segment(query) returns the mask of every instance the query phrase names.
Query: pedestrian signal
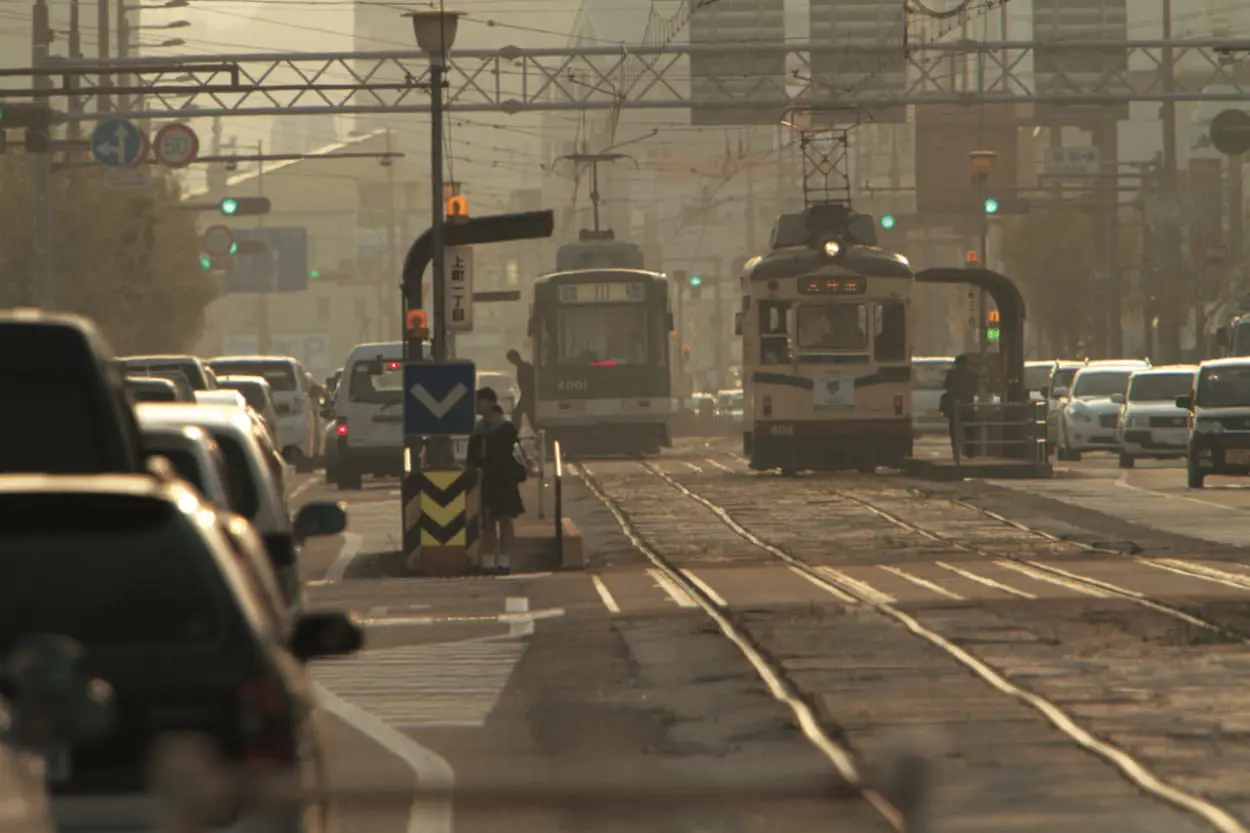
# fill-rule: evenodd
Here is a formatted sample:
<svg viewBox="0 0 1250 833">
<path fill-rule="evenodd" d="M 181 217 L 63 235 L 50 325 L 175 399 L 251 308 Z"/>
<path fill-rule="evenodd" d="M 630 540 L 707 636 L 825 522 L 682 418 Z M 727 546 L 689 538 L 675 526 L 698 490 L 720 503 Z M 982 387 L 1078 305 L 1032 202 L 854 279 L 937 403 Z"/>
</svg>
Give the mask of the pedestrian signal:
<svg viewBox="0 0 1250 833">
<path fill-rule="evenodd" d="M 1001 335 L 1000 326 L 1000 315 L 998 310 L 991 310 L 988 314 L 988 324 L 986 334 L 987 341 L 998 341 Z"/>
<path fill-rule="evenodd" d="M 979 265 L 979 253 L 975 250 L 967 250 L 965 253 L 965 264 L 969 267 L 975 267 Z"/>
<path fill-rule="evenodd" d="M 418 334 L 428 330 L 427 315 L 424 310 L 409 310 L 406 315 L 406 330 L 411 334 Z"/>
</svg>

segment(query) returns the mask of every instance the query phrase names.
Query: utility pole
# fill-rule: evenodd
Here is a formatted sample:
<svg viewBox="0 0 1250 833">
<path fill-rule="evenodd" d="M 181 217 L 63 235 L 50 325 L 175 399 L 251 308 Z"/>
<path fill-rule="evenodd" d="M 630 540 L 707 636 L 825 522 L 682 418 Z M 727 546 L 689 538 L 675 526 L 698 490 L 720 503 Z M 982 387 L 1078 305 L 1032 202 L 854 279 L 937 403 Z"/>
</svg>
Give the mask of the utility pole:
<svg viewBox="0 0 1250 833">
<path fill-rule="evenodd" d="M 35 306 L 50 310 L 54 303 L 52 233 L 51 155 L 46 148 L 43 152 L 28 153 L 27 157 L 31 170 L 35 194 L 35 256 L 32 262 L 31 295 Z M 32 46 L 31 55 L 32 67 L 40 68 L 47 64 L 53 33 L 50 27 L 48 0 L 36 0 L 32 8 Z M 50 76 L 38 75 L 34 80 L 36 89 L 47 90 L 54 85 Z"/>
<path fill-rule="evenodd" d="M 98 20 L 98 56 L 103 66 L 110 59 L 110 37 L 111 33 L 109 0 L 97 0 Z M 98 99 L 98 107 L 101 112 L 106 112 L 112 109 L 110 99 L 107 94 L 101 94 Z M 98 83 L 101 89 L 107 89 L 112 86 L 109 73 L 105 72 L 100 73 Z"/>
<path fill-rule="evenodd" d="M 1118 124 L 1114 121 L 1101 121 L 1093 131 L 1094 146 L 1098 148 L 1103 176 L 1098 177 L 1095 202 L 1102 207 L 1094 209 L 1104 216 L 1102 226 L 1105 257 L 1105 316 L 1103 320 L 1106 338 L 1099 342 L 1105 357 L 1116 358 L 1123 356 L 1122 307 L 1122 287 L 1119 245 L 1119 181 Z"/>
<path fill-rule="evenodd" d="M 397 219 L 395 193 L 396 184 L 392 158 L 388 156 L 381 162 L 387 169 L 388 188 L 387 193 L 388 206 L 387 225 L 387 279 L 393 279 L 399 276 L 397 248 Z M 379 341 L 385 340 L 385 330 L 387 326 L 383 322 L 392 320 L 394 316 L 387 317 L 382 314 L 384 288 L 388 285 L 385 279 L 378 282 L 377 287 Z M 389 155 L 392 151 L 392 131 L 387 127 L 386 136 L 386 151 Z"/>
<path fill-rule="evenodd" d="M 117 46 L 117 57 L 123 60 L 129 57 L 129 50 L 131 33 L 124 0 L 116 0 L 116 6 L 117 24 L 116 28 Z M 131 100 L 128 96 L 118 93 L 118 110 L 125 113 L 131 109 Z M 121 87 L 130 87 L 131 75 L 124 72 L 119 75 L 119 83 Z"/>
<path fill-rule="evenodd" d="M 722 270 L 723 258 L 718 254 L 714 259 L 714 277 L 712 281 L 715 294 L 712 326 L 713 330 L 716 389 L 718 391 L 724 388 L 727 375 L 727 369 L 725 352 L 726 342 L 724 330 L 724 288 L 725 276 Z"/>
<path fill-rule="evenodd" d="M 269 292 L 276 290 L 277 274 L 266 276 L 269 284 L 266 290 L 258 293 L 256 311 L 258 322 L 258 353 L 262 355 L 268 355 L 271 349 L 271 342 Z M 264 197 L 264 162 L 263 158 L 257 161 L 257 180 L 258 194 Z M 264 215 L 258 215 L 258 228 L 264 229 L 265 225 Z M 257 141 L 257 148 L 258 156 L 263 156 L 263 141 Z"/>
<path fill-rule="evenodd" d="M 70 59 L 82 59 L 80 7 L 80 0 L 71 0 L 69 12 L 69 37 L 68 50 Z M 82 98 L 75 93 L 68 99 L 68 108 L 71 113 L 76 114 L 82 111 Z M 72 141 L 77 141 L 81 136 L 81 124 L 76 120 L 70 122 L 68 130 L 68 138 Z M 69 80 L 71 90 L 76 91 L 79 87 L 79 77 L 75 76 Z"/>
<path fill-rule="evenodd" d="M 1161 248 L 1165 258 L 1160 271 L 1161 282 L 1156 288 L 1156 296 L 1160 302 L 1156 308 L 1159 322 L 1156 346 L 1161 363 L 1177 363 L 1181 360 L 1180 337 L 1181 315 L 1177 313 L 1187 307 L 1182 298 L 1176 298 L 1177 289 L 1186 296 L 1192 293 L 1192 284 L 1183 280 L 1177 281 L 1177 276 L 1184 275 L 1179 224 L 1171 209 L 1179 200 L 1175 104 L 1169 99 L 1162 103 L 1163 154 L 1162 203 L 1169 210 L 1163 221 Z M 1162 85 L 1165 95 L 1175 92 L 1175 57 L 1172 45 L 1172 0 L 1162 0 L 1162 38 L 1167 44 L 1162 48 L 1161 63 Z"/>
</svg>

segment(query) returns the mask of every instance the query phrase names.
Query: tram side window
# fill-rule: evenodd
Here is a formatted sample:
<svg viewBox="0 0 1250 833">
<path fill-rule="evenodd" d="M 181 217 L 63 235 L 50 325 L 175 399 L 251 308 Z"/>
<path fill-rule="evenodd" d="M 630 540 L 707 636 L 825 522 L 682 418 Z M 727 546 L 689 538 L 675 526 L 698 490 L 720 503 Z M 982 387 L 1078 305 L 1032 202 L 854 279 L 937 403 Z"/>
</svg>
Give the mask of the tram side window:
<svg viewBox="0 0 1250 833">
<path fill-rule="evenodd" d="M 874 357 L 877 362 L 890 362 L 907 361 L 906 343 L 906 311 L 905 304 L 901 302 L 885 302 L 875 307 Z"/>
<path fill-rule="evenodd" d="M 791 355 L 789 339 L 789 306 L 788 302 L 762 301 L 759 305 L 760 365 L 786 365 L 791 363 Z"/>
</svg>

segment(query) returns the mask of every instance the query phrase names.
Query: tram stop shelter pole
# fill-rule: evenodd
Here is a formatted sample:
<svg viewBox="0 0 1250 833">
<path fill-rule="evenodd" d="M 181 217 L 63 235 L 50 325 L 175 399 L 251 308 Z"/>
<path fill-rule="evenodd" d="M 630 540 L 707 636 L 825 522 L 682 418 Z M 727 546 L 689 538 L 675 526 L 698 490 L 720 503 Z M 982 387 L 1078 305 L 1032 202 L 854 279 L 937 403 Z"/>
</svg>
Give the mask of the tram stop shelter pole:
<svg viewBox="0 0 1250 833">
<path fill-rule="evenodd" d="M 442 454 L 433 460 L 424 453 L 429 444 L 426 437 L 409 431 L 416 393 L 405 389 L 403 402 L 405 431 L 404 468 L 401 485 L 402 547 L 409 569 L 432 575 L 464 574 L 475 565 L 481 529 L 477 472 L 464 469 L 451 454 Z M 529 212 L 461 218 L 442 227 L 442 245 L 449 247 L 551 237 L 555 226 L 552 210 Z M 424 342 L 428 332 L 406 329 L 410 311 L 423 310 L 422 278 L 434 255 L 435 234 L 431 228 L 416 238 L 404 259 L 401 282 L 404 341 L 405 378 L 409 377 L 411 365 L 423 364 Z M 475 400 L 475 389 L 426 393 L 453 406 L 467 396 Z M 466 363 L 441 362 L 445 366 Z M 437 328 L 444 322 L 433 322 Z"/>
</svg>

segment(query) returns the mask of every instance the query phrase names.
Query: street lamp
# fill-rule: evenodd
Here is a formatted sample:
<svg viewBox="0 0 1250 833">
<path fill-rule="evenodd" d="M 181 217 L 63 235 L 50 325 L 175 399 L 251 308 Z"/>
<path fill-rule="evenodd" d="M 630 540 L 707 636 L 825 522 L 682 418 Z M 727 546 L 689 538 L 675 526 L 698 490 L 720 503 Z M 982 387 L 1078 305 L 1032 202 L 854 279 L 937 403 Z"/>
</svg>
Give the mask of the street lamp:
<svg viewBox="0 0 1250 833">
<path fill-rule="evenodd" d="M 434 303 L 433 357 L 435 361 L 446 361 L 449 357 L 446 307 L 447 302 L 443 231 L 444 211 L 442 146 L 443 142 L 442 108 L 443 78 L 447 55 L 454 43 L 461 12 L 439 10 L 408 12 L 404 16 L 411 19 L 414 35 L 420 49 L 425 52 L 430 61 L 431 125 L 431 169 L 432 207 L 431 232 Z M 431 438 L 427 446 L 427 464 L 438 467 L 454 467 L 454 449 L 449 437 Z M 409 449 L 410 458 L 415 460 L 415 449 Z M 407 356 L 410 361 L 420 360 L 420 356 Z"/>
</svg>

